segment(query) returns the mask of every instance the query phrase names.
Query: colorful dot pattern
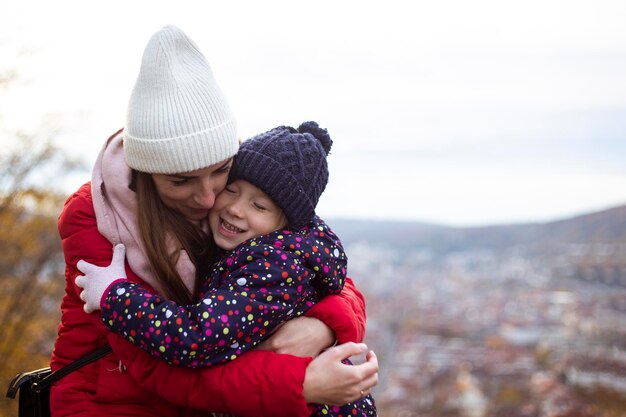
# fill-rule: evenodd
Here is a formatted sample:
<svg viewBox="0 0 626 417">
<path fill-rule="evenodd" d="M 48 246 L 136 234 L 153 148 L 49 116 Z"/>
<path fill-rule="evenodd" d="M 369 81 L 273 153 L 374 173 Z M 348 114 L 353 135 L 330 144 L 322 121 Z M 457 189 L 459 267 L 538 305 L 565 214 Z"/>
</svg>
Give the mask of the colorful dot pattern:
<svg viewBox="0 0 626 417">
<path fill-rule="evenodd" d="M 300 231 L 281 230 L 246 241 L 233 250 L 224 253 L 201 286 L 200 301 L 194 305 L 180 306 L 157 295 L 151 294 L 140 285 L 124 280 L 111 286 L 100 317 L 106 326 L 148 352 L 171 364 L 190 368 L 205 367 L 232 360 L 261 342 L 281 323 L 304 313 L 323 295 L 339 293 L 343 287 L 347 266 L 347 258 L 339 239 L 321 219 L 316 217 Z"/>
<path fill-rule="evenodd" d="M 313 413 L 310 415 L 316 417 L 320 416 L 325 417 L 356 417 L 377 416 L 377 409 L 373 397 L 368 394 L 367 396 L 357 401 L 340 406 L 333 406 L 316 404 Z"/>
</svg>

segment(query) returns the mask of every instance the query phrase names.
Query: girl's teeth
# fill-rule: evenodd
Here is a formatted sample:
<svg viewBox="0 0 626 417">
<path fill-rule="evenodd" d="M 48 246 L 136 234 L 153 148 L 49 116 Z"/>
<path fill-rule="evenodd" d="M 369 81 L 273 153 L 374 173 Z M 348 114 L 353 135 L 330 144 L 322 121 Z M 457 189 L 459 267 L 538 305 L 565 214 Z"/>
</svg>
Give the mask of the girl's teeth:
<svg viewBox="0 0 626 417">
<path fill-rule="evenodd" d="M 232 232 L 238 233 L 242 231 L 242 230 L 229 223 L 224 220 L 222 220 L 222 224 L 225 229 Z"/>
</svg>

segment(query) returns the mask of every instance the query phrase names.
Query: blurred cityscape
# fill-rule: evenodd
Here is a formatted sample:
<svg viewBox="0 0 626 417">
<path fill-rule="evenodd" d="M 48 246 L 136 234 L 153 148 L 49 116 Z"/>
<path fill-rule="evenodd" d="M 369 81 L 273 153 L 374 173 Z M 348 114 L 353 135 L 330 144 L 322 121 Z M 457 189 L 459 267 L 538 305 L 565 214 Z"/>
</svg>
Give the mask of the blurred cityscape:
<svg viewBox="0 0 626 417">
<path fill-rule="evenodd" d="M 427 225 L 333 220 L 329 222 L 343 239 L 349 256 L 349 273 L 366 296 L 368 317 L 367 344 L 378 353 L 381 368 L 379 385 L 374 393 L 382 417 L 500 416 L 504 417 L 557 416 L 626 416 L 626 206 L 572 219 L 545 224 L 459 229 Z"/>
</svg>

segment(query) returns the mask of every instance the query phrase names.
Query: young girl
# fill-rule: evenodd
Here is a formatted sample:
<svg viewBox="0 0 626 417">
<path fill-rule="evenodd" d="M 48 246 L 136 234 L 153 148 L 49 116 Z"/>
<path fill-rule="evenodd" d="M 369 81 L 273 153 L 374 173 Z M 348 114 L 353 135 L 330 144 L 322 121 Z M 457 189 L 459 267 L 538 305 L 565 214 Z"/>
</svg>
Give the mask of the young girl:
<svg viewBox="0 0 626 417">
<path fill-rule="evenodd" d="M 328 181 L 327 155 L 333 143 L 326 131 L 313 122 L 306 122 L 298 128 L 279 127 L 244 142 L 235 157 L 226 188 L 217 198 L 209 215 L 209 223 L 215 242 L 224 252 L 200 290 L 202 300 L 196 305 L 180 306 L 151 293 L 139 285 L 125 280 L 123 246 L 117 246 L 112 264 L 109 268 L 100 268 L 81 262 L 78 267 L 87 275 L 76 279 L 77 286 L 85 288 L 81 296 L 88 312 L 102 308 L 101 317 L 106 326 L 150 353 L 172 364 L 188 367 L 205 367 L 234 359 L 258 344 L 285 321 L 302 314 L 324 295 L 341 292 L 346 275 L 347 259 L 338 238 L 315 213 L 315 207 Z M 377 415 L 372 397 L 361 390 L 361 399 L 341 407 L 317 406 L 314 415 Z"/>
</svg>

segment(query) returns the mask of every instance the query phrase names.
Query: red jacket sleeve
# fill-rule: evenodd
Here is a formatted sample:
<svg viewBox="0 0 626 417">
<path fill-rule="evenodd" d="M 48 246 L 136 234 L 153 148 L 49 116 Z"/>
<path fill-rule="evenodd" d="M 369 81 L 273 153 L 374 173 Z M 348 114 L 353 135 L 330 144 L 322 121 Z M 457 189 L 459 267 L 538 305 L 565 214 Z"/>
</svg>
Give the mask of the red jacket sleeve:
<svg viewBox="0 0 626 417">
<path fill-rule="evenodd" d="M 51 367 L 56 369 L 86 354 L 104 343 L 108 330 L 100 323 L 99 314 L 86 314 L 83 310 L 84 303 L 79 297 L 81 290 L 75 283 L 75 279 L 80 273 L 75 265 L 81 259 L 99 266 L 105 266 L 111 262 L 112 254 L 112 244 L 98 232 L 90 191 L 90 183 L 86 183 L 66 200 L 63 210 L 58 219 L 58 228 L 62 243 L 62 247 L 66 265 L 66 293 L 61 304 L 62 318 L 59 330 L 60 337 L 57 341 Z"/>
<path fill-rule="evenodd" d="M 325 297 L 304 314 L 309 317 L 317 318 L 323 322 L 333 330 L 338 343 L 355 342 L 362 342 L 365 335 L 366 314 L 364 297 L 356 287 L 351 279 L 347 278 L 343 289 L 340 294 Z"/>
<path fill-rule="evenodd" d="M 242 417 L 284 416 L 299 417 L 309 416 L 311 412 L 302 395 L 304 376 L 306 369 L 312 358 L 305 358 L 288 355 L 281 355 L 266 351 L 253 350 L 226 364 L 218 365 L 208 368 L 190 369 L 171 366 L 134 346 L 120 336 L 112 333 L 108 336 L 109 342 L 133 378 L 144 388 L 177 405 L 191 408 L 236 414 Z"/>
</svg>

